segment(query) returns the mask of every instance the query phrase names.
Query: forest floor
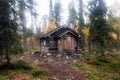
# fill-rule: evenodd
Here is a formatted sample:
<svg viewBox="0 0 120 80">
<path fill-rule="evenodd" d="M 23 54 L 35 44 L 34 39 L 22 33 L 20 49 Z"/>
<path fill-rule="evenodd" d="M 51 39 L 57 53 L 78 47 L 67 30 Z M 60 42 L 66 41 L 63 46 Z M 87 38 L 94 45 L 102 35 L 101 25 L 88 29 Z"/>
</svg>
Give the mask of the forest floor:
<svg viewBox="0 0 120 80">
<path fill-rule="evenodd" d="M 44 54 L 41 58 L 39 54 L 26 54 L 23 56 L 23 60 L 24 60 L 31 64 L 34 64 L 34 66 L 38 67 L 36 68 L 43 72 L 47 75 L 49 80 L 85 80 L 84 74 L 80 74 L 80 72 L 75 69 L 77 68 L 74 68 L 72 64 L 77 61 L 73 59 L 73 57 L 65 55 L 63 56 L 59 54 L 57 55 L 53 55 L 49 53 L 45 55 Z"/>
<path fill-rule="evenodd" d="M 120 52 L 117 53 L 119 54 L 112 55 L 108 55 L 104 57 L 101 57 L 90 54 L 88 55 L 89 54 L 80 55 L 82 54 L 69 56 L 67 55 L 55 54 L 53 55 L 49 53 L 46 54 L 41 56 L 42 55 L 31 53 L 27 53 L 20 55 L 15 56 L 10 60 L 12 61 L 14 66 L 15 66 L 14 69 L 10 69 L 6 70 L 7 69 L 2 69 L 0 65 L 0 80 L 120 80 L 120 75 L 119 77 L 120 71 Z"/>
</svg>

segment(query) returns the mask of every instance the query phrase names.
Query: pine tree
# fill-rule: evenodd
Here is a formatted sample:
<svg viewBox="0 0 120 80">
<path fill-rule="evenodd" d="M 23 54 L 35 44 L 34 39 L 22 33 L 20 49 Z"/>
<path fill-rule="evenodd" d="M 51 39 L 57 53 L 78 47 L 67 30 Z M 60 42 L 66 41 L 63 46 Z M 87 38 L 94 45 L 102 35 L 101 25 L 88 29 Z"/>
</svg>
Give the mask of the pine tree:
<svg viewBox="0 0 120 80">
<path fill-rule="evenodd" d="M 61 5 L 60 0 L 56 0 L 55 2 L 54 9 L 54 13 L 55 23 L 58 28 L 60 26 L 61 14 Z"/>
<path fill-rule="evenodd" d="M 26 4 L 25 0 L 18 0 L 18 7 L 19 11 L 18 12 L 19 16 L 20 24 L 22 27 L 22 37 L 23 43 L 23 47 L 26 51 L 27 44 L 25 43 L 27 43 L 26 38 L 27 40 L 26 33 L 26 15 L 25 14 Z"/>
<path fill-rule="evenodd" d="M 35 30 L 34 29 L 35 26 L 36 28 L 36 23 L 37 15 L 35 7 L 36 3 L 35 5 L 35 0 L 27 0 L 26 4 L 28 5 L 26 6 L 29 10 L 31 17 L 31 23 L 32 21 L 31 25 L 31 29 Z"/>
<path fill-rule="evenodd" d="M 53 1 L 51 0 L 49 0 L 49 17 L 53 17 L 54 16 L 53 7 Z"/>
<path fill-rule="evenodd" d="M 89 45 L 93 47 L 92 48 L 93 50 L 97 50 L 102 54 L 100 55 L 104 55 L 106 49 L 110 48 L 110 47 L 112 44 L 113 39 L 112 38 L 109 34 L 111 30 L 111 28 L 108 24 L 107 26 L 106 19 L 107 8 L 104 1 L 105 0 L 92 0 L 89 4 L 89 9 L 90 13 L 89 15 L 91 23 L 90 26 Z"/>
<path fill-rule="evenodd" d="M 54 11 L 53 4 L 53 0 L 50 0 L 49 3 L 49 17 L 48 24 L 48 28 L 47 32 L 48 32 L 56 28 L 56 26 L 54 18 L 54 13 L 53 9 Z"/>
<path fill-rule="evenodd" d="M 84 23 L 84 19 L 83 15 L 84 17 L 83 12 L 84 14 L 83 5 L 83 0 L 78 0 L 79 4 L 78 13 L 78 31 L 81 36 L 81 38 L 79 42 L 81 43 L 79 44 L 81 49 L 84 50 L 85 46 L 86 48 L 85 43 L 85 37 L 83 32 L 82 31 L 85 25 Z"/>
<path fill-rule="evenodd" d="M 23 47 L 25 51 L 27 48 L 27 37 L 26 33 L 27 31 L 27 27 L 26 22 L 27 24 L 26 20 L 27 18 L 26 13 L 27 11 L 27 13 L 30 12 L 31 20 L 32 24 L 31 22 L 31 29 L 34 30 L 33 26 L 34 27 L 35 27 L 36 23 L 36 20 L 35 22 L 37 15 L 37 14 L 34 8 L 35 2 L 34 4 L 34 0 L 17 0 L 18 2 L 18 9 L 19 19 L 20 25 L 22 28 L 21 33 L 22 31 L 22 35 Z M 33 24 L 34 24 L 35 25 L 33 25 Z"/>
<path fill-rule="evenodd" d="M 77 13 L 75 9 L 75 5 L 73 4 L 75 4 L 73 0 L 69 3 L 68 10 L 69 8 L 69 12 L 68 23 L 69 26 L 74 25 L 72 27 L 75 29 L 76 24 L 77 22 L 76 23 L 77 19 Z"/>
<path fill-rule="evenodd" d="M 79 0 L 79 14 L 78 12 L 79 19 L 79 21 L 78 25 L 79 23 L 79 28 L 84 27 L 84 22 L 83 11 L 84 13 L 83 6 L 83 1 L 81 0 Z"/>
<path fill-rule="evenodd" d="M 7 61 L 7 65 L 9 66 L 10 62 L 10 53 L 13 52 L 15 53 L 20 51 L 21 47 L 19 39 L 19 36 L 17 32 L 17 22 L 15 18 L 16 13 L 14 7 L 16 3 L 16 1 L 14 0 L 0 0 L 0 54 L 6 55 L 5 56 L 5 57 Z"/>
</svg>

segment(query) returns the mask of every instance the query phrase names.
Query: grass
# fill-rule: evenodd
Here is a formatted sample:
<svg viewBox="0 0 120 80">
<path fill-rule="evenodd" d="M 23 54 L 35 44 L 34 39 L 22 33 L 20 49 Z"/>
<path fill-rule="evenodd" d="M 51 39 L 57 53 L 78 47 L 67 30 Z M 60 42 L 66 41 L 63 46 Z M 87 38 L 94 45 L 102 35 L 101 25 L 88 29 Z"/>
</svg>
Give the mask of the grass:
<svg viewBox="0 0 120 80">
<path fill-rule="evenodd" d="M 79 73 L 85 74 L 86 78 L 86 80 L 120 80 L 120 75 L 119 77 L 120 71 L 120 54 L 114 55 L 113 56 L 109 55 L 108 55 L 104 57 L 96 56 L 89 54 L 90 55 L 86 54 L 88 55 L 84 55 L 82 60 L 76 60 L 78 61 L 74 64 L 75 68 L 79 70 L 81 72 Z M 5 63 L 1 65 L 0 66 L 0 80 L 18 80 L 15 78 L 20 78 L 20 80 L 48 80 L 49 78 L 50 77 L 45 74 L 45 73 L 40 70 L 36 69 L 34 66 L 30 65 L 24 61 L 22 60 L 21 60 L 16 63 L 12 64 L 10 64 L 10 67 L 7 67 Z"/>
<path fill-rule="evenodd" d="M 33 71 L 32 74 L 34 78 L 40 78 L 42 80 L 48 80 L 47 74 L 46 76 L 44 72 L 43 74 L 43 72 L 38 70 L 39 71 Z"/>
<path fill-rule="evenodd" d="M 85 59 L 82 61 L 78 60 L 75 64 L 75 66 L 79 71 L 87 76 L 87 80 L 120 80 L 120 75 L 119 77 L 120 71 L 120 61 L 119 63 L 120 59 L 120 54 L 117 55 L 111 56 L 109 56 L 101 57 L 89 55 L 85 56 Z"/>
<path fill-rule="evenodd" d="M 27 63 L 25 61 L 21 60 L 16 63 L 12 64 L 11 63 L 9 67 L 6 66 L 6 63 L 5 63 L 1 65 L 0 66 L 0 80 L 9 80 L 7 79 L 11 80 L 19 78 L 22 80 L 32 80 L 36 79 L 34 80 L 39 79 L 44 80 L 48 80 L 48 78 L 43 72 L 38 70 Z"/>
</svg>

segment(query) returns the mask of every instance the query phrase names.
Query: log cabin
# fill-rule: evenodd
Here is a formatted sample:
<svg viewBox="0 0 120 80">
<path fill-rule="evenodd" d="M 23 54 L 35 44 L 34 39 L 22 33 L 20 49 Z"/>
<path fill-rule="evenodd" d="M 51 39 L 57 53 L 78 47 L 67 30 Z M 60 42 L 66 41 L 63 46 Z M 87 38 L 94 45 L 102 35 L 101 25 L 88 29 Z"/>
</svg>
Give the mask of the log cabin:
<svg viewBox="0 0 120 80">
<path fill-rule="evenodd" d="M 77 52 L 79 47 L 79 43 L 78 45 L 79 42 L 78 42 L 80 38 L 80 34 L 79 36 L 78 33 L 77 33 L 73 30 L 67 27 L 61 27 L 57 28 L 51 31 L 46 34 L 44 34 L 41 38 L 40 36 L 40 40 L 41 52 L 48 53 L 48 52 L 51 53 L 64 53 L 65 52 L 66 53 Z"/>
</svg>

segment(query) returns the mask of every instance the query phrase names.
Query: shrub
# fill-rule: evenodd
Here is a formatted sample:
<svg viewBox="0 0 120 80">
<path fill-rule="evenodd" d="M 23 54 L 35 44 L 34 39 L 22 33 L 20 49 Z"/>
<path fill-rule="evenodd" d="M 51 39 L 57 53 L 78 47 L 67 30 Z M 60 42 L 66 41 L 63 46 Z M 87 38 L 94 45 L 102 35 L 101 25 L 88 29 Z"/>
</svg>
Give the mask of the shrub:
<svg viewBox="0 0 120 80">
<path fill-rule="evenodd" d="M 47 76 L 41 71 L 33 71 L 32 73 L 33 77 L 42 79 L 43 80 L 48 80 L 48 76 Z"/>
<path fill-rule="evenodd" d="M 26 62 L 22 60 L 19 60 L 15 65 L 14 63 L 14 68 L 17 69 L 30 70 L 33 68 Z"/>
<path fill-rule="evenodd" d="M 14 70 L 18 69 L 25 70 L 29 70 L 33 68 L 29 65 L 29 64 L 22 60 L 20 60 L 16 63 L 12 64 L 13 63 L 9 64 L 9 68 L 7 64 L 8 63 L 5 63 L 1 65 L 0 66 L 0 71 L 3 70 Z"/>
</svg>

